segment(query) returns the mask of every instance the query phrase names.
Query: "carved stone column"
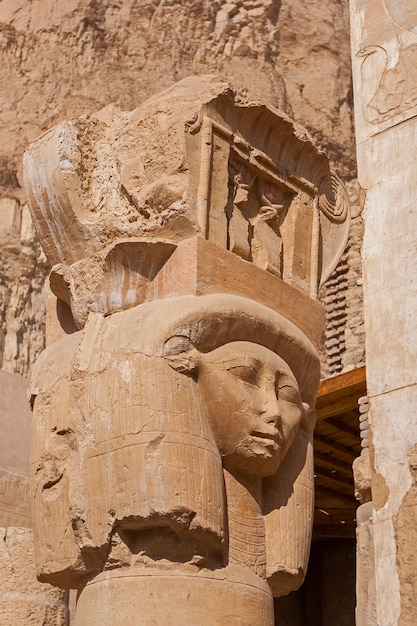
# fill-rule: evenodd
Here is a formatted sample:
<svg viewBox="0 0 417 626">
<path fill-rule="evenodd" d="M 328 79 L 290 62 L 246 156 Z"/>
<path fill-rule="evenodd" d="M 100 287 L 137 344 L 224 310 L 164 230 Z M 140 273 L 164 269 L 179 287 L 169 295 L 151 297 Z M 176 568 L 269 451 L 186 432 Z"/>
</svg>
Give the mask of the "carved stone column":
<svg viewBox="0 0 417 626">
<path fill-rule="evenodd" d="M 307 568 L 313 511 L 313 455 L 314 404 L 319 378 L 317 351 L 323 327 L 323 308 L 316 300 L 318 287 L 333 268 L 346 241 L 348 204 L 343 184 L 331 173 L 326 156 L 315 148 L 306 132 L 284 115 L 213 76 L 186 79 L 128 114 L 111 107 L 91 116 L 68 121 L 42 136 L 25 154 L 26 189 L 34 221 L 52 266 L 51 287 L 57 298 L 49 313 L 49 345 L 37 363 L 31 385 L 34 416 L 32 460 L 32 485 L 39 580 L 80 590 L 75 625 L 112 624 L 274 624 L 272 598 L 287 593 L 301 585 Z"/>
</svg>

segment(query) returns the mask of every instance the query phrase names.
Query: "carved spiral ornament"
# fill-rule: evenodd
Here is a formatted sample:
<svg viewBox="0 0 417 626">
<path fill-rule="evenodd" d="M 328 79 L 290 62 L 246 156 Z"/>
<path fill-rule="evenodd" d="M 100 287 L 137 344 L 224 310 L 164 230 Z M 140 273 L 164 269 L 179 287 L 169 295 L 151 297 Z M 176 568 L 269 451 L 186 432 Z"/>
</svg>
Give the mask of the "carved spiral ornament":
<svg viewBox="0 0 417 626">
<path fill-rule="evenodd" d="M 318 188 L 319 205 L 321 210 L 330 221 L 337 223 L 343 223 L 347 218 L 349 207 L 349 198 L 347 190 L 344 184 L 334 172 L 331 172 L 331 174 L 320 181 Z"/>
</svg>

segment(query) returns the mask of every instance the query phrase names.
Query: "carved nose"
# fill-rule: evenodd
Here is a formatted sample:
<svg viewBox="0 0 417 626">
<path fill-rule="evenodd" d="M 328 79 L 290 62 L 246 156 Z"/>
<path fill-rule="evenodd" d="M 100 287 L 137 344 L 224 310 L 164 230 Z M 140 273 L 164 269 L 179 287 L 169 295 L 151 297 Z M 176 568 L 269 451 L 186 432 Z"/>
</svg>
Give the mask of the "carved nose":
<svg viewBox="0 0 417 626">
<path fill-rule="evenodd" d="M 268 391 L 265 395 L 265 399 L 262 416 L 264 421 L 269 424 L 277 425 L 280 421 L 281 417 L 278 403 L 278 399 L 275 393 L 275 389 Z"/>
</svg>

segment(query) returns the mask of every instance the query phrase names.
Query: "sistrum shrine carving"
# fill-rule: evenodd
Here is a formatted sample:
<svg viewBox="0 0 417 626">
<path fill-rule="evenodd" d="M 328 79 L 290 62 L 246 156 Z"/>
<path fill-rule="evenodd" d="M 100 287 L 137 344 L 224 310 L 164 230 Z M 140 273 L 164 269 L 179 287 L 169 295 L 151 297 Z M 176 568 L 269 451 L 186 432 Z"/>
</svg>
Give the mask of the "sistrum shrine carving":
<svg viewBox="0 0 417 626">
<path fill-rule="evenodd" d="M 273 625 L 273 598 L 300 587 L 306 572 L 312 528 L 314 403 L 319 380 L 318 346 L 323 328 L 324 312 L 317 300 L 318 288 L 332 270 L 347 240 L 348 200 L 344 186 L 330 169 L 327 157 L 314 146 L 305 130 L 281 113 L 216 76 L 188 78 L 129 113 L 110 107 L 94 115 L 67 121 L 39 138 L 25 154 L 25 187 L 34 222 L 52 269 L 48 330 L 49 344 L 34 368 L 31 384 L 33 415 L 31 475 L 36 556 L 39 580 L 79 591 L 75 625 L 99 624 L 255 624 Z"/>
</svg>

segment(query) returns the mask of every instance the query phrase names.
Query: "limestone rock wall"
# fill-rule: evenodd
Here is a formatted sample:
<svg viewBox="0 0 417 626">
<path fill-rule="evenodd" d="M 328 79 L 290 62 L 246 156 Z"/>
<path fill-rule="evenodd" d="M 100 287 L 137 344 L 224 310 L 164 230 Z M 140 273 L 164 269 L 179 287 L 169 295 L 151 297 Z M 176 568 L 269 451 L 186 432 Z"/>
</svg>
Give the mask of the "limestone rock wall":
<svg viewBox="0 0 417 626">
<path fill-rule="evenodd" d="M 45 280 L 49 270 L 35 233 L 27 206 L 21 201 L 20 192 L 17 188 L 8 192 L 0 198 L 0 369 L 26 376 L 29 364 L 38 356 L 44 345 L 45 319 L 44 307 L 46 289 Z"/>
<path fill-rule="evenodd" d="M 148 97 L 187 75 L 211 72 L 229 73 L 309 129 L 316 141 L 327 150 L 340 174 L 347 178 L 355 176 L 348 25 L 348 4 L 339 0 L 319 1 L 289 0 L 151 0 L 2 0 L 0 10 L 0 94 L 0 224 L 7 224 L 0 239 L 0 366 L 9 371 L 25 374 L 43 346 L 43 307 L 47 269 L 41 252 L 28 223 L 21 186 L 21 159 L 24 148 L 39 134 L 65 118 L 97 110 L 114 101 L 127 110 L 137 106 Z"/>
</svg>

